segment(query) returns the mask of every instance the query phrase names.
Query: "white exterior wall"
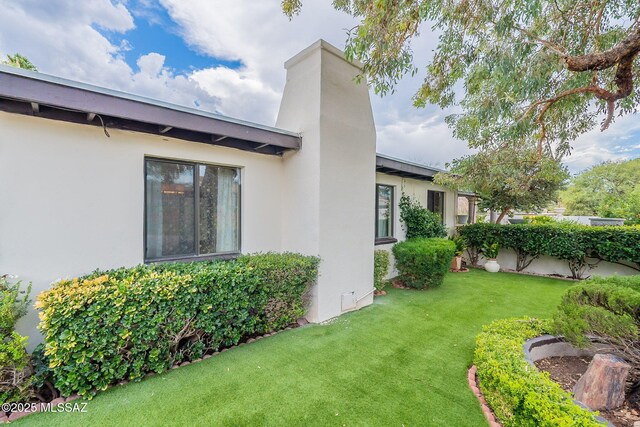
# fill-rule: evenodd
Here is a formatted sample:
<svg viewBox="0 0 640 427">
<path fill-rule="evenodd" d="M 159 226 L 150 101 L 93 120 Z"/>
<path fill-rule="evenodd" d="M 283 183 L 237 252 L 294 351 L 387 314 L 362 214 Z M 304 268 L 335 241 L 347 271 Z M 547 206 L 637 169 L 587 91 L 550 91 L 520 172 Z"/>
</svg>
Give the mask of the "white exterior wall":
<svg viewBox="0 0 640 427">
<path fill-rule="evenodd" d="M 319 41 L 286 62 L 287 80 L 276 126 L 303 133 L 303 140 L 301 152 L 285 157 L 285 225 L 283 249 L 318 255 L 322 258 L 318 282 L 313 291 L 313 300 L 308 314 L 309 320 L 317 322 L 326 320 L 345 312 L 342 302 L 343 294 L 351 293 L 358 300 L 355 309 L 370 304 L 373 300 L 373 230 L 374 224 L 375 146 L 376 136 L 367 85 L 354 83 L 354 77 L 361 72 L 357 66 L 345 60 L 341 51 L 323 41 Z"/>
<path fill-rule="evenodd" d="M 243 252 L 281 251 L 283 167 L 281 158 L 164 137 L 109 129 L 110 138 L 106 137 L 101 128 L 0 112 L 0 247 L 0 274 L 18 274 L 23 281 L 33 283 L 32 300 L 55 279 L 86 274 L 97 268 L 103 269 L 140 264 L 144 261 L 143 233 L 144 209 L 144 157 L 151 156 L 241 167 L 241 248 Z M 31 349 L 39 338 L 36 313 L 32 310 L 18 325 L 19 332 L 35 338 L 30 341 Z"/>
<path fill-rule="evenodd" d="M 399 204 L 400 198 L 403 192 L 417 199 L 423 206 L 427 207 L 427 194 L 428 190 L 445 192 L 445 204 L 444 208 L 445 212 L 445 225 L 449 230 L 453 230 L 456 225 L 457 199 L 457 193 L 446 188 L 435 184 L 433 182 L 401 177 L 377 172 L 376 175 L 376 184 L 390 185 L 394 187 L 393 237 L 400 241 L 404 241 L 407 237 L 400 221 L 400 213 Z M 376 245 L 374 249 L 381 249 L 389 251 L 390 255 L 390 266 L 387 278 L 391 278 L 397 276 L 398 272 L 395 268 L 395 263 L 391 249 L 394 244 L 384 244 L 382 245 Z"/>
<path fill-rule="evenodd" d="M 566 277 L 571 277 L 571 273 L 567 262 L 550 256 L 543 255 L 531 263 L 523 272 L 544 275 L 558 275 Z M 588 258 L 587 262 L 593 266 L 586 269 L 584 277 L 595 276 L 628 275 L 636 275 L 640 272 L 629 267 L 604 261 L 598 262 L 598 260 Z M 515 271 L 517 257 L 515 253 L 512 249 L 501 249 L 498 256 L 497 260 L 502 269 Z M 477 263 L 483 266 L 486 260 L 481 256 Z"/>
</svg>

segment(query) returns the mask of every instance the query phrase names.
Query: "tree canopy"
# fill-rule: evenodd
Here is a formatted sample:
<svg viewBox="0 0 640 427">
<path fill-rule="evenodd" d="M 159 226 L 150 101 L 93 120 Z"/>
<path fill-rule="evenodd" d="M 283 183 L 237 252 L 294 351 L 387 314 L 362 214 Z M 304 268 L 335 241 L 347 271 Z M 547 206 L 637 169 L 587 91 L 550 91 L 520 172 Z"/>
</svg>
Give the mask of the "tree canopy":
<svg viewBox="0 0 640 427">
<path fill-rule="evenodd" d="M 7 55 L 7 59 L 1 62 L 2 64 L 33 71 L 38 71 L 36 66 L 26 57 L 18 53 L 12 55 Z"/>
<path fill-rule="evenodd" d="M 405 0 L 334 0 L 333 5 L 359 19 L 359 24 L 348 33 L 346 53 L 364 62 L 364 74 L 378 93 L 387 94 L 406 73 L 424 72 L 424 81 L 414 97 L 415 106 L 423 106 L 429 103 L 445 108 L 458 105 L 463 112 L 447 117 L 456 137 L 468 142 L 471 147 L 498 147 L 517 141 L 532 141 L 540 154 L 544 152 L 558 159 L 569 152 L 571 140 L 600 124 L 602 131 L 618 116 L 635 112 L 640 100 L 640 91 L 636 85 L 640 71 L 637 57 L 640 50 L 640 3 L 636 0 Z M 432 59 L 427 52 L 413 52 L 411 42 L 421 31 L 439 39 Z M 297 14 L 302 6 L 301 0 L 283 0 L 283 11 L 290 16 Z M 429 63 L 423 71 L 417 69 L 416 60 Z"/>
<path fill-rule="evenodd" d="M 498 223 L 512 210 L 526 211 L 539 210 L 548 207 L 550 203 L 556 200 L 558 193 L 569 177 L 567 170 L 556 160 L 547 156 L 539 157 L 536 148 L 523 149 L 522 145 L 515 144 L 499 149 L 488 149 L 454 160 L 449 166 L 451 172 L 436 174 L 435 181 L 440 184 L 458 189 L 465 189 L 477 193 L 480 198 L 479 208 L 494 210 L 499 213 Z"/>
<path fill-rule="evenodd" d="M 566 208 L 565 215 L 589 215 L 605 217 L 617 217 L 640 223 L 640 158 L 621 162 L 605 162 L 590 168 L 573 178 L 566 190 L 560 193 L 560 200 Z"/>
</svg>

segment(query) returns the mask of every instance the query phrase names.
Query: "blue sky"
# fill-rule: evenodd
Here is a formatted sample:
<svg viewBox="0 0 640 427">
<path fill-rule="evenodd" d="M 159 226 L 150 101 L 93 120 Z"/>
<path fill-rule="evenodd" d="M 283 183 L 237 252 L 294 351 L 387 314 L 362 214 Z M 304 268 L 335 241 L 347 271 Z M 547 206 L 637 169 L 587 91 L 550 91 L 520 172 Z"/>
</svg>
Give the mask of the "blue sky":
<svg viewBox="0 0 640 427">
<path fill-rule="evenodd" d="M 356 24 L 353 18 L 333 9 L 330 0 L 305 2 L 302 14 L 289 21 L 280 11 L 280 0 L 95 0 L 84 2 L 69 0 L 1 0 L 0 5 L 0 54 L 20 52 L 32 60 L 42 72 L 198 108 L 269 125 L 274 125 L 286 75 L 282 65 L 285 61 L 321 37 L 343 49 L 347 30 Z M 421 83 L 419 75 L 403 79 L 393 95 L 382 98 L 372 95 L 372 103 L 378 134 L 378 151 L 409 160 L 441 167 L 453 159 L 469 152 L 465 143 L 454 138 L 444 119 L 452 110 L 444 111 L 432 106 L 418 110 L 413 107 L 411 98 Z M 573 154 L 564 161 L 575 172 L 605 160 L 620 160 L 640 156 L 640 121 L 635 114 L 617 120 L 604 134 L 596 129 L 580 137 L 574 144 Z M 434 35 L 426 31 L 412 45 L 420 66 L 424 66 L 437 41 Z"/>
<path fill-rule="evenodd" d="M 178 73 L 185 73 L 195 70 L 219 66 L 235 69 L 241 68 L 242 64 L 241 60 L 230 60 L 220 59 L 202 52 L 195 47 L 188 45 L 180 34 L 178 25 L 173 21 L 166 9 L 156 2 L 146 4 L 138 1 L 128 3 L 133 17 L 135 28 L 123 33 L 106 30 L 97 26 L 93 27 L 115 45 L 123 46 L 122 56 L 132 69 L 140 71 L 136 62 L 140 56 L 153 52 L 166 56 L 164 65 Z"/>
</svg>

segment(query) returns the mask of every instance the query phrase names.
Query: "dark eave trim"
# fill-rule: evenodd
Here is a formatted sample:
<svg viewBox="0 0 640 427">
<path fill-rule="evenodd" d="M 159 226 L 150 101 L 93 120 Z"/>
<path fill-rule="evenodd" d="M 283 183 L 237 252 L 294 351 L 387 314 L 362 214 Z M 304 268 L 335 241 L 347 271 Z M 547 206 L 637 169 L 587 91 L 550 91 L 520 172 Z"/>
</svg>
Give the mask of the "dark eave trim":
<svg viewBox="0 0 640 427">
<path fill-rule="evenodd" d="M 402 161 L 398 159 L 395 159 L 379 155 L 376 155 L 376 171 L 382 173 L 398 176 L 405 178 L 409 178 L 421 180 L 432 181 L 434 177 L 440 170 Z"/>
<path fill-rule="evenodd" d="M 285 151 L 299 149 L 301 145 L 301 137 L 295 133 L 248 123 L 200 111 L 83 84 L 23 70 L 13 70 L 0 66 L 0 110 L 9 112 L 72 122 L 101 126 L 100 117 L 107 127 L 123 129 L 230 147 L 268 154 L 281 154 Z"/>
</svg>

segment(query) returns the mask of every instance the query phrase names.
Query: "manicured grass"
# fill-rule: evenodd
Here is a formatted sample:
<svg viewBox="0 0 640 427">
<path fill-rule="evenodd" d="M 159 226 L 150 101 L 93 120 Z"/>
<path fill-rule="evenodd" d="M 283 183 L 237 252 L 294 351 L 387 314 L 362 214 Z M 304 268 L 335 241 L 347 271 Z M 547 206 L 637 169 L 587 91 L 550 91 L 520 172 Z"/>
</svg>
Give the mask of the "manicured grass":
<svg viewBox="0 0 640 427">
<path fill-rule="evenodd" d="M 528 315 L 546 317 L 552 314 L 561 296 L 572 282 L 502 273 L 494 274 L 474 270 L 465 274 L 448 274 L 441 289 L 423 291 L 390 289 L 387 296 L 376 298 L 374 305 L 336 319 L 326 325 L 308 325 L 228 351 L 210 359 L 102 393 L 88 403 L 87 413 L 60 413 L 36 414 L 17 421 L 19 426 L 38 425 L 92 426 L 105 425 L 185 425 L 286 425 L 351 426 L 356 425 L 405 426 L 478 426 L 486 424 L 478 403 L 467 385 L 466 372 L 471 363 L 475 338 L 482 326 L 497 318 Z"/>
</svg>

